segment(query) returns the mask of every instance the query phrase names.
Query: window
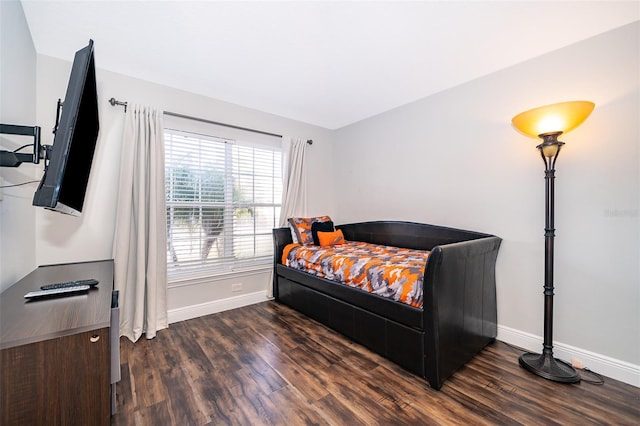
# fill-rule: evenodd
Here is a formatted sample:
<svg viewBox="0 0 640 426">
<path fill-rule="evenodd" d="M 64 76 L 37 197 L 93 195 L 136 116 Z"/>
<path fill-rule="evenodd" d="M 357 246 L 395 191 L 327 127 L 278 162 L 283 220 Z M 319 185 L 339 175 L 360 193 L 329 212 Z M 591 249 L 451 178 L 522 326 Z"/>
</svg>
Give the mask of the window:
<svg viewBox="0 0 640 426">
<path fill-rule="evenodd" d="M 255 143 L 170 129 L 165 129 L 165 166 L 167 217 L 167 260 L 169 280 L 231 272 L 246 269 L 271 265 L 273 256 L 272 229 L 277 226 L 280 212 L 282 189 L 280 139 L 270 144 Z"/>
</svg>

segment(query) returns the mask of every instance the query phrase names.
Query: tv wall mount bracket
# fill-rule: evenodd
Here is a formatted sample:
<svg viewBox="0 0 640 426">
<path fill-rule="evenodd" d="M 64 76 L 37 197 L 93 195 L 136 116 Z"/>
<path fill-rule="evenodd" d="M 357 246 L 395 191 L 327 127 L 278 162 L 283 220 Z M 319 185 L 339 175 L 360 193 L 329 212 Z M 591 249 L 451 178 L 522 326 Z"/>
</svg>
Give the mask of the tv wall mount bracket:
<svg viewBox="0 0 640 426">
<path fill-rule="evenodd" d="M 18 167 L 24 162 L 38 164 L 41 159 L 45 160 L 45 168 L 46 168 L 51 146 L 47 145 L 41 145 L 40 140 L 41 128 L 38 126 L 26 126 L 6 124 L 0 124 L 0 134 L 5 134 L 27 136 L 33 137 L 33 151 L 30 153 L 20 153 L 16 151 L 12 151 L 0 150 L 0 167 Z"/>
</svg>

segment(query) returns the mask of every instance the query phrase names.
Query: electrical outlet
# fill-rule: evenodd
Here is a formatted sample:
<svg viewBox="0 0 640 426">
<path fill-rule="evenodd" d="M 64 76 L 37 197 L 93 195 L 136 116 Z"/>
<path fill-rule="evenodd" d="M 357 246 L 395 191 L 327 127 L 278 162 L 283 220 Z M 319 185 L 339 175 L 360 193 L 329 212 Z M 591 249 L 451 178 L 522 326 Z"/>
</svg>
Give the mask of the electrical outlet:
<svg viewBox="0 0 640 426">
<path fill-rule="evenodd" d="M 583 369 L 584 367 L 583 363 L 581 360 L 577 359 L 572 359 L 571 362 L 571 364 L 574 368 L 579 369 Z"/>
<path fill-rule="evenodd" d="M 242 283 L 234 283 L 236 284 L 232 284 L 232 292 L 237 292 L 242 291 L 243 287 Z"/>
</svg>

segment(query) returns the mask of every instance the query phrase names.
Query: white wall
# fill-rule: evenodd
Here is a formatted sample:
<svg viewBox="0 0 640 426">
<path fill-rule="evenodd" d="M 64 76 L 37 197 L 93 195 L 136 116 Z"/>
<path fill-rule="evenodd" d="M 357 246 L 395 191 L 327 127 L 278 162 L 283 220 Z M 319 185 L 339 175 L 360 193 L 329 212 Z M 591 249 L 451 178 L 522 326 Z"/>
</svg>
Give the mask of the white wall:
<svg viewBox="0 0 640 426">
<path fill-rule="evenodd" d="M 100 124 L 100 132 L 86 200 L 82 216 L 74 217 L 42 209 L 36 211 L 36 251 L 38 264 L 81 261 L 112 258 L 122 129 L 124 122 L 123 108 L 110 106 L 107 100 L 113 97 L 123 101 L 153 105 L 159 109 L 270 132 L 313 139 L 314 143 L 308 150 L 310 159 L 309 191 L 315 195 L 310 198 L 309 214 L 333 214 L 331 177 L 325 172 L 332 156 L 331 134 L 328 130 L 186 92 L 106 71 L 100 68 L 100 42 L 96 39 L 95 46 Z M 265 291 L 270 275 L 268 271 L 257 274 L 249 274 L 238 277 L 211 280 L 205 283 L 187 282 L 168 290 L 168 308 L 170 312 L 192 306 Z M 72 62 L 39 55 L 37 71 L 37 122 L 45 129 L 51 129 L 55 120 L 55 105 L 58 98 L 64 96 Z M 243 283 L 242 292 L 230 292 L 233 283 Z M 79 40 L 77 48 L 83 47 L 88 40 Z M 74 52 L 69 52 L 70 60 Z"/>
<path fill-rule="evenodd" d="M 544 166 L 535 147 L 539 141 L 522 136 L 511 127 L 510 119 L 518 113 L 537 106 L 569 100 L 584 99 L 596 102 L 595 112 L 580 128 L 560 138 L 566 142 L 556 167 L 556 228 L 554 341 L 640 366 L 639 198 L 640 194 L 639 153 L 640 81 L 640 23 L 632 24 L 338 130 L 335 143 L 336 223 L 386 219 L 425 222 L 492 233 L 504 238 L 497 264 L 498 318 L 499 326 L 538 336 L 543 335 L 544 191 Z"/>
<path fill-rule="evenodd" d="M 36 55 L 21 4 L 17 1 L 0 1 L 0 123 L 31 126 L 36 125 L 36 94 L 35 89 Z M 9 188 L 0 188 L 0 292 L 8 287 L 32 270 L 36 264 L 34 223 L 35 219 L 35 211 L 31 204 L 36 184 Z M 37 179 L 42 171 L 42 165 L 24 164 L 17 168 L 0 168 L 0 185 L 13 185 Z M 0 135 L 0 149 L 12 151 L 21 146 L 33 142 L 33 138 L 20 136 Z M 29 148 L 21 152 L 28 153 L 33 150 Z"/>
</svg>

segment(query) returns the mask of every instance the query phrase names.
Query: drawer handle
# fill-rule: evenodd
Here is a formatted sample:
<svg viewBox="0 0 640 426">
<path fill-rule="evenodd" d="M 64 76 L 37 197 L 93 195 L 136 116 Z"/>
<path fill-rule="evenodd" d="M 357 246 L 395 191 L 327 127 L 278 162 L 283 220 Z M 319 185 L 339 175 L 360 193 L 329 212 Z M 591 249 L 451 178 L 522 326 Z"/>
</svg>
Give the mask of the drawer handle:
<svg viewBox="0 0 640 426">
<path fill-rule="evenodd" d="M 100 336 L 96 334 L 97 335 L 92 335 L 90 338 L 90 342 L 93 343 L 95 343 L 99 341 L 100 337 Z"/>
</svg>

